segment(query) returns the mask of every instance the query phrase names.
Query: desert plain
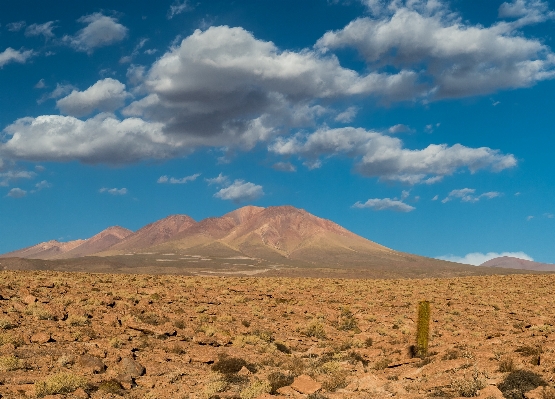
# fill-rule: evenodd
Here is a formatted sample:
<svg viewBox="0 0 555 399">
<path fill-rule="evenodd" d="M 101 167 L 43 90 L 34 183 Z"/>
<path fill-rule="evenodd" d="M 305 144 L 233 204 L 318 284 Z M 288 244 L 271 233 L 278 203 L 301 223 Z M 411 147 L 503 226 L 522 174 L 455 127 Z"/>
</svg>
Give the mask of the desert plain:
<svg viewBox="0 0 555 399">
<path fill-rule="evenodd" d="M 324 278 L 234 277 L 85 273 L 46 271 L 2 271 L 0 275 L 0 397 L 5 398 L 224 398 L 452 398 L 463 397 L 500 398 L 554 398 L 555 353 L 554 276 L 547 274 L 522 274 L 416 279 L 352 279 Z M 417 307 L 420 300 L 430 300 L 431 312 L 428 356 L 414 357 L 411 347 L 415 344 Z"/>
</svg>

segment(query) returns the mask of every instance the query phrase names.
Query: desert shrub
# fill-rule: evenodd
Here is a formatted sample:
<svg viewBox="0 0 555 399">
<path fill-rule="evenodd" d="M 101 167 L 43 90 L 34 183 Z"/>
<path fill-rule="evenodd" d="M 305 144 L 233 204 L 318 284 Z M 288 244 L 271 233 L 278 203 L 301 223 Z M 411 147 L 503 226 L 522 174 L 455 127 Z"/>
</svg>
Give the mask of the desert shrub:
<svg viewBox="0 0 555 399">
<path fill-rule="evenodd" d="M 387 358 L 384 358 L 379 360 L 374 364 L 373 368 L 376 370 L 382 370 L 386 369 L 389 365 L 391 361 Z"/>
<path fill-rule="evenodd" d="M 518 348 L 514 351 L 524 356 L 535 356 L 540 355 L 543 351 L 542 347 L 540 346 L 523 346 Z"/>
<path fill-rule="evenodd" d="M 282 365 L 282 369 L 290 371 L 293 376 L 298 376 L 304 373 L 306 367 L 305 364 L 301 358 L 295 357 L 291 357 L 289 360 Z"/>
<path fill-rule="evenodd" d="M 369 337 L 365 339 L 364 344 L 365 347 L 371 347 L 373 344 L 373 339 L 370 337 Z"/>
<path fill-rule="evenodd" d="M 453 380 L 451 383 L 451 387 L 459 396 L 464 397 L 473 397 L 478 395 L 479 390 L 483 389 L 486 385 L 486 381 L 483 374 L 480 373 L 476 370 L 475 370 L 470 378 L 464 378 Z"/>
<path fill-rule="evenodd" d="M 3 333 L 5 334 L 0 334 L 0 346 L 6 344 L 11 344 L 17 347 L 23 344 L 23 338 L 20 336 L 7 333 Z"/>
<path fill-rule="evenodd" d="M 511 372 L 515 371 L 516 366 L 515 365 L 513 358 L 509 356 L 505 356 L 500 360 L 499 365 L 499 371 L 502 372 Z"/>
<path fill-rule="evenodd" d="M 42 397 L 48 395 L 65 394 L 73 392 L 80 388 L 86 389 L 88 386 L 87 380 L 83 377 L 70 373 L 59 373 L 46 378 L 44 380 L 35 382 L 35 390 L 37 397 Z"/>
<path fill-rule="evenodd" d="M 0 320 L 0 329 L 4 330 L 8 330 L 9 329 L 14 328 L 14 326 L 10 320 L 8 319 L 3 319 L 5 318 L 1 319 Z"/>
<path fill-rule="evenodd" d="M 14 356 L 5 356 L 1 357 L 0 358 L 0 371 L 12 371 L 20 369 L 22 369 L 24 366 L 23 362 L 19 359 Z"/>
<path fill-rule="evenodd" d="M 108 393 L 119 395 L 123 395 L 124 392 L 123 387 L 118 381 L 114 379 L 110 379 L 110 380 L 103 381 L 98 385 L 98 389 L 101 391 Z"/>
<path fill-rule="evenodd" d="M 273 372 L 268 375 L 268 382 L 270 383 L 271 389 L 270 393 L 275 394 L 279 388 L 293 384 L 294 378 L 292 375 L 279 372 Z"/>
<path fill-rule="evenodd" d="M 249 328 L 251 324 L 250 323 L 248 320 L 242 320 L 241 323 L 243 326 Z"/>
<path fill-rule="evenodd" d="M 451 360 L 458 359 L 461 355 L 460 351 L 455 349 L 450 349 L 442 356 L 442 360 Z"/>
<path fill-rule="evenodd" d="M 223 374 L 231 374 L 239 372 L 243 367 L 247 367 L 248 363 L 242 358 L 234 357 L 222 356 L 212 365 L 211 370 L 219 372 Z"/>
<path fill-rule="evenodd" d="M 228 386 L 228 382 L 220 375 L 215 375 L 208 379 L 208 380 L 205 384 L 204 393 L 206 398 L 210 398 L 215 397 L 217 393 L 222 392 L 226 390 Z"/>
<path fill-rule="evenodd" d="M 341 309 L 341 311 L 338 322 L 337 322 L 336 326 L 338 330 L 347 331 L 353 331 L 358 334 L 361 330 L 358 327 L 357 321 L 352 313 L 349 308 L 346 307 Z"/>
<path fill-rule="evenodd" d="M 323 394 L 319 392 L 314 392 L 316 393 L 309 394 L 307 397 L 307 399 L 328 399 L 328 397 Z"/>
<path fill-rule="evenodd" d="M 274 339 L 273 334 L 271 331 L 267 330 L 259 330 L 257 329 L 253 331 L 252 334 L 258 337 L 263 341 L 268 343 L 273 342 Z"/>
<path fill-rule="evenodd" d="M 283 353 L 287 354 L 291 354 L 291 349 L 289 348 L 284 344 L 280 342 L 274 342 L 275 347 L 276 345 L 277 350 Z"/>
<path fill-rule="evenodd" d="M 178 319 L 173 322 L 174 327 L 181 329 L 184 329 L 186 327 L 185 323 L 182 319 Z"/>
<path fill-rule="evenodd" d="M 323 364 L 318 371 L 325 376 L 322 380 L 322 388 L 323 388 L 330 392 L 346 386 L 346 382 L 347 372 L 338 361 L 331 361 Z"/>
<path fill-rule="evenodd" d="M 72 315 L 67 318 L 66 323 L 67 323 L 72 326 L 84 326 L 89 324 L 89 320 L 87 317 L 83 316 L 78 316 Z"/>
<path fill-rule="evenodd" d="M 317 321 L 318 320 L 314 320 L 301 332 L 305 335 L 309 337 L 314 337 L 320 339 L 326 339 L 327 337 L 323 324 Z"/>
<path fill-rule="evenodd" d="M 352 364 L 357 364 L 355 363 L 360 362 L 364 365 L 362 366 L 367 366 L 370 362 L 366 359 L 359 353 L 355 351 L 351 351 L 347 354 L 346 359 L 347 361 Z"/>
<path fill-rule="evenodd" d="M 546 386 L 547 384 L 542 378 L 541 376 L 533 372 L 526 370 L 516 370 L 507 375 L 503 382 L 501 382 L 498 386 L 506 399 L 520 399 L 524 397 L 524 393 L 534 389 L 540 386 Z"/>
<path fill-rule="evenodd" d="M 146 313 L 139 314 L 136 316 L 141 322 L 152 325 L 160 325 L 165 323 L 169 320 L 166 317 L 158 315 L 157 313 L 153 312 L 144 312 Z"/>
<path fill-rule="evenodd" d="M 29 305 L 25 311 L 26 315 L 32 315 L 39 320 L 57 320 L 56 316 L 47 309 L 40 305 L 32 304 L 34 305 Z"/>
<path fill-rule="evenodd" d="M 244 388 L 240 393 L 241 399 L 253 399 L 265 393 L 271 393 L 271 386 L 269 382 L 264 380 L 259 380 L 255 379 Z"/>
</svg>

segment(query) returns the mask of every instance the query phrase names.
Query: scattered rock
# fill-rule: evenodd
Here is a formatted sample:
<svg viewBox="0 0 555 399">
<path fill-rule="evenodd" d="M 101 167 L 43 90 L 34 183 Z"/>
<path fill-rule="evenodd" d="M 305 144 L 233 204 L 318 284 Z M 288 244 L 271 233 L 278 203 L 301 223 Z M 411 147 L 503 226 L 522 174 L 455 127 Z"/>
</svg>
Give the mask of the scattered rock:
<svg viewBox="0 0 555 399">
<path fill-rule="evenodd" d="M 29 295 L 28 295 L 24 297 L 23 296 L 22 300 L 25 304 L 29 305 L 34 304 L 38 300 L 35 296 Z"/>
<path fill-rule="evenodd" d="M 126 357 L 121 360 L 122 374 L 133 378 L 138 377 L 144 375 L 146 370 L 145 367 L 135 360 L 129 357 Z"/>
<path fill-rule="evenodd" d="M 496 386 L 490 385 L 479 391 L 479 395 L 478 398 L 488 399 L 504 399 L 504 397 L 502 393 Z"/>
<path fill-rule="evenodd" d="M 320 390 L 322 387 L 321 383 L 317 382 L 307 375 L 301 375 L 296 377 L 294 381 L 291 385 L 291 388 L 303 394 L 312 394 Z"/>
<path fill-rule="evenodd" d="M 86 370 L 95 374 L 102 373 L 105 371 L 106 367 L 102 360 L 96 356 L 88 355 L 79 356 L 78 365 Z"/>
<path fill-rule="evenodd" d="M 52 339 L 50 333 L 43 332 L 39 332 L 34 334 L 30 337 L 30 341 L 34 343 L 38 343 L 41 344 L 49 342 L 52 342 Z"/>
</svg>

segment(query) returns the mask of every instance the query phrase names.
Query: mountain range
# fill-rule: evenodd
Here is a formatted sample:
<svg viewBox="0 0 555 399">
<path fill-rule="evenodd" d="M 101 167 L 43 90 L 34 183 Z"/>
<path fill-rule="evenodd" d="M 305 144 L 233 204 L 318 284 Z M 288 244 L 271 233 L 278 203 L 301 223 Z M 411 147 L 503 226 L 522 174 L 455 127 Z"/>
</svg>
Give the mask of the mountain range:
<svg viewBox="0 0 555 399">
<path fill-rule="evenodd" d="M 119 226 L 110 227 L 88 239 L 67 242 L 49 241 L 1 255 L 2 268 L 71 270 L 112 272 L 177 273 L 264 273 L 268 275 L 281 275 L 295 273 L 299 275 L 319 275 L 314 269 L 339 270 L 355 270 L 358 277 L 363 269 L 368 277 L 417 277 L 512 273 L 520 272 L 514 268 L 500 269 L 498 265 L 479 267 L 465 265 L 399 252 L 376 243 L 355 234 L 335 223 L 291 206 L 264 207 L 246 206 L 219 217 L 209 217 L 198 222 L 186 215 L 172 215 L 147 225 L 134 232 Z"/>
</svg>

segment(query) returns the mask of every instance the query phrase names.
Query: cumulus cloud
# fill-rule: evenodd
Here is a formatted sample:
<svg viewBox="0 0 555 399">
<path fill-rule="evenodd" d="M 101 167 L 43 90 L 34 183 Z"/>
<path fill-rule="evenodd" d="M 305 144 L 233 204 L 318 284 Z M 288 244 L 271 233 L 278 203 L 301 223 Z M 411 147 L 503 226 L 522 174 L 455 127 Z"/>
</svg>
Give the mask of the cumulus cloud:
<svg viewBox="0 0 555 399">
<path fill-rule="evenodd" d="M 219 175 L 217 177 L 213 178 L 207 178 L 205 179 L 209 186 L 210 185 L 228 185 L 229 180 L 227 176 L 226 176 L 221 173 L 219 173 Z"/>
<path fill-rule="evenodd" d="M 517 162 L 514 156 L 510 154 L 506 155 L 487 147 L 471 148 L 458 144 L 451 146 L 444 144 L 437 145 L 433 144 L 421 150 L 411 150 L 403 147 L 403 142 L 398 138 L 359 128 L 348 127 L 335 129 L 323 128 L 313 133 L 307 135 L 299 134 L 285 138 L 278 138 L 269 146 L 269 150 L 279 155 L 300 155 L 317 162 L 322 155 L 346 155 L 356 159 L 356 169 L 362 174 L 369 177 L 378 177 L 382 180 L 389 180 L 398 181 L 410 184 L 425 183 L 429 184 L 434 183 L 462 168 L 466 168 L 473 173 L 482 169 L 487 169 L 497 172 L 515 166 Z"/>
<path fill-rule="evenodd" d="M 412 211 L 416 208 L 403 202 L 402 200 L 397 200 L 388 198 L 380 199 L 375 198 L 373 199 L 368 199 L 365 203 L 357 202 L 352 207 L 359 208 L 369 208 L 380 211 L 381 210 L 391 210 L 399 212 L 408 212 Z"/>
<path fill-rule="evenodd" d="M 62 84 L 58 83 L 53 91 L 49 93 L 47 93 L 40 97 L 36 102 L 40 104 L 50 99 L 56 99 L 65 96 L 78 88 L 70 84 Z"/>
<path fill-rule="evenodd" d="M 477 202 L 483 198 L 490 199 L 498 197 L 502 195 L 502 193 L 493 191 L 483 193 L 479 195 L 475 195 L 476 189 L 464 188 L 460 189 L 453 190 L 449 193 L 447 197 L 442 200 L 442 204 L 448 202 L 455 198 L 460 198 L 462 202 L 470 202 L 472 203 Z"/>
<path fill-rule="evenodd" d="M 43 189 L 50 188 L 52 187 L 52 184 L 45 180 L 43 180 L 40 182 L 35 184 L 35 187 L 37 191 L 39 191 Z"/>
<path fill-rule="evenodd" d="M 0 68 L 7 64 L 14 62 L 21 63 L 25 63 L 29 59 L 36 54 L 31 50 L 16 50 L 10 47 L 9 47 L 0 53 Z"/>
<path fill-rule="evenodd" d="M 235 180 L 231 185 L 218 191 L 214 196 L 223 200 L 230 200 L 236 203 L 251 201 L 258 199 L 264 195 L 263 188 L 262 186 L 254 184 L 250 182 L 246 182 L 242 180 Z"/>
<path fill-rule="evenodd" d="M 28 117 L 19 119 L 3 130 L 9 139 L 4 143 L 0 145 L 0 155 L 13 159 L 37 161 L 65 161 L 78 160 L 85 163 L 98 163 L 121 164 L 138 161 L 144 159 L 164 159 L 181 155 L 188 150 L 183 144 L 162 133 L 162 124 L 149 122 L 136 118 L 129 118 L 121 120 L 109 114 L 101 114 L 83 121 L 70 116 L 46 115 L 34 118 Z"/>
<path fill-rule="evenodd" d="M 335 117 L 335 121 L 339 122 L 346 123 L 352 122 L 359 110 L 359 108 L 354 106 L 350 106 L 352 107 L 349 107 L 344 111 L 340 113 Z"/>
<path fill-rule="evenodd" d="M 53 25 L 58 21 L 51 21 L 41 24 L 33 24 L 27 27 L 25 32 L 25 36 L 43 36 L 46 40 L 51 39 L 56 35 L 51 31 L 57 27 Z"/>
<path fill-rule="evenodd" d="M 13 188 L 8 192 L 7 196 L 9 197 L 16 198 L 21 198 L 26 196 L 27 195 L 27 191 L 19 188 Z"/>
<path fill-rule="evenodd" d="M 277 162 L 272 165 L 272 168 L 279 171 L 290 172 L 294 172 L 296 171 L 296 167 L 292 164 L 289 162 Z"/>
<path fill-rule="evenodd" d="M 515 1 L 502 3 L 499 9 L 499 18 L 517 18 L 517 24 L 522 25 L 536 23 L 555 18 L 555 13 L 549 10 L 549 6 L 547 2 L 538 0 L 513 0 Z"/>
<path fill-rule="evenodd" d="M 91 53 L 97 48 L 107 46 L 123 40 L 127 36 L 128 30 L 125 26 L 117 22 L 117 18 L 106 16 L 100 13 L 95 13 L 81 17 L 77 21 L 81 23 L 87 24 L 87 26 L 79 31 L 73 36 L 64 36 L 63 41 L 78 51 Z"/>
<path fill-rule="evenodd" d="M 462 257 L 453 255 L 449 255 L 437 257 L 439 259 L 453 262 L 473 265 L 478 266 L 489 260 L 499 257 L 507 256 L 526 260 L 533 261 L 533 258 L 523 252 L 504 252 L 500 253 L 492 252 L 484 253 L 476 252 L 474 253 L 470 253 Z"/>
<path fill-rule="evenodd" d="M 157 183 L 181 184 L 183 184 L 187 183 L 191 181 L 194 181 L 202 174 L 199 173 L 181 178 L 179 178 L 169 177 L 165 175 L 160 177 L 157 181 Z"/>
<path fill-rule="evenodd" d="M 191 9 L 191 7 L 188 0 L 175 0 L 168 11 L 167 16 L 168 19 L 172 19 L 173 17 Z"/>
<path fill-rule="evenodd" d="M 196 31 L 157 60 L 149 70 L 144 73 L 142 88 L 148 92 L 147 96 L 134 102 L 122 111 L 125 115 L 142 117 L 166 123 L 166 131 L 172 134 L 188 136 L 188 140 L 199 146 L 225 146 L 249 149 L 259 142 L 267 140 L 289 128 L 315 125 L 317 120 L 328 111 L 317 101 L 357 95 L 395 96 L 406 88 L 405 82 L 414 80 L 415 75 L 403 71 L 394 75 L 383 73 L 372 73 L 363 76 L 352 70 L 341 67 L 335 55 L 324 56 L 313 50 L 291 51 L 281 51 L 273 43 L 256 39 L 251 33 L 241 28 L 220 26 Z M 129 73 L 135 75 L 135 69 Z"/>
<path fill-rule="evenodd" d="M 448 10 L 443 1 L 393 1 L 388 3 L 376 0 L 368 0 L 368 5 L 375 17 L 357 18 L 341 30 L 327 32 L 315 45 L 324 52 L 348 47 L 357 49 L 371 68 L 379 69 L 384 67 L 408 70 L 418 74 L 417 82 L 427 85 L 429 99 L 454 98 L 491 93 L 499 90 L 527 87 L 541 80 L 553 78 L 555 74 L 555 56 L 548 47 L 538 40 L 524 37 L 518 29 L 526 24 L 541 22 L 540 18 L 531 18 L 532 13 L 543 13 L 545 2 L 517 0 L 512 3 L 504 3 L 500 9 L 500 14 L 506 16 L 523 16 L 517 21 L 510 22 L 500 21 L 488 27 L 470 24 Z"/>
<path fill-rule="evenodd" d="M 131 95 L 125 91 L 125 85 L 117 80 L 109 78 L 98 81 L 87 89 L 83 91 L 73 90 L 70 94 L 63 98 L 59 99 L 56 103 L 57 107 L 65 114 L 79 117 L 90 114 L 95 110 L 110 112 L 115 110 L 123 106 L 126 98 Z"/>
<path fill-rule="evenodd" d="M 390 134 L 409 133 L 413 132 L 413 131 L 409 126 L 402 124 L 397 124 L 391 127 L 386 131 Z"/>
<path fill-rule="evenodd" d="M 47 87 L 44 79 L 40 79 L 35 85 L 34 88 L 38 89 L 42 89 Z"/>
<path fill-rule="evenodd" d="M 113 195 L 123 195 L 127 194 L 128 190 L 125 188 L 117 189 L 119 188 L 102 188 L 98 191 L 101 193 L 107 193 Z"/>
<path fill-rule="evenodd" d="M 23 170 L 12 170 L 2 171 L 4 165 L 2 160 L 0 158 L 0 186 L 9 186 L 10 182 L 15 181 L 21 179 L 31 179 L 35 177 L 37 173 Z"/>
</svg>

